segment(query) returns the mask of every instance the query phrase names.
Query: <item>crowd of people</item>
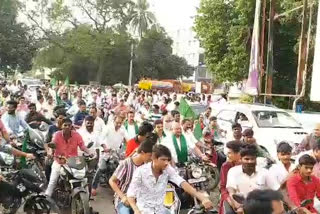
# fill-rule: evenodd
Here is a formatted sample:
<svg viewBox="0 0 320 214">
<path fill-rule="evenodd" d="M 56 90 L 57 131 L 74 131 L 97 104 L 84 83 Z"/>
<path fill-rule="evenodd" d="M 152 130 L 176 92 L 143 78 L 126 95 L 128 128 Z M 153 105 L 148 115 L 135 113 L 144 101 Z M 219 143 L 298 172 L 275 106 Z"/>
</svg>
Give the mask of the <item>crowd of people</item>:
<svg viewBox="0 0 320 214">
<path fill-rule="evenodd" d="M 313 132 L 294 150 L 288 142 L 282 142 L 277 145 L 278 160 L 273 159 L 268 152 L 258 145 L 252 129 L 242 130 L 241 125 L 235 122 L 232 127 L 232 133 L 227 133 L 218 126 L 216 117 L 212 116 L 212 110 L 210 106 L 212 99 L 210 95 L 182 94 L 160 91 L 142 91 L 138 89 L 115 89 L 111 87 L 95 86 L 47 86 L 34 89 L 12 83 L 2 83 L 0 87 L 1 93 L 0 97 L 1 113 L 0 129 L 2 138 L 0 150 L 32 159 L 34 155 L 3 146 L 12 142 L 12 138 L 22 135 L 26 129 L 45 123 L 49 125 L 48 134 L 45 144 L 48 159 L 53 159 L 52 164 L 47 166 L 46 172 L 49 182 L 45 194 L 51 197 L 60 174 L 61 163 L 58 157 L 63 156 L 67 158 L 79 156 L 83 153 L 99 158 L 92 184 L 91 196 L 96 197 L 102 171 L 107 167 L 107 161 L 112 151 L 120 152 L 122 160 L 108 182 L 115 193 L 114 208 L 120 214 L 138 213 L 149 214 L 165 214 L 164 199 L 167 185 L 170 181 L 199 200 L 206 209 L 211 209 L 213 204 L 206 194 L 200 193 L 178 174 L 175 168 L 177 164 L 187 162 L 191 153 L 205 162 L 210 162 L 220 168 L 220 202 L 216 208 L 220 214 L 229 214 L 240 213 L 251 214 L 255 213 L 276 214 L 285 213 L 285 210 L 295 210 L 299 213 L 317 213 L 313 199 L 320 196 L 320 164 L 320 124 L 317 124 Z M 207 106 L 206 111 L 200 114 L 198 118 L 184 118 L 179 111 L 179 101 L 182 96 L 189 102 L 196 102 Z M 217 151 L 213 145 L 214 140 L 228 136 L 223 151 Z M 259 157 L 268 159 L 268 166 L 262 168 L 256 163 Z M 202 133 L 201 137 L 197 139 L 194 133 L 196 126 L 200 126 Z M 213 156 L 209 159 L 203 150 L 212 148 Z M 239 204 L 234 195 L 240 195 L 247 199 Z M 313 201 L 300 208 L 303 201 L 308 199 Z M 53 142 L 56 147 L 54 151 L 46 145 Z M 218 102 L 225 103 L 227 98 L 223 96 Z M 297 155 L 295 164 L 292 161 L 293 155 Z M 90 143 L 94 144 L 88 149 Z M 0 180 L 4 178 L 0 174 Z"/>
</svg>

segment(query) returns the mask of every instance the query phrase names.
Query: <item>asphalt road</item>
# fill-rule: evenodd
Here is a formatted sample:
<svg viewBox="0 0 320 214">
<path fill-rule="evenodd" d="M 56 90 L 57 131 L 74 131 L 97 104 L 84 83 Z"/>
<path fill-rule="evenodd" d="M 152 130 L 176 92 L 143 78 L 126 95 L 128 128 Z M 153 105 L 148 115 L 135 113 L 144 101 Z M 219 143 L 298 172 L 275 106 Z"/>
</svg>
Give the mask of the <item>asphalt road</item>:
<svg viewBox="0 0 320 214">
<path fill-rule="evenodd" d="M 97 191 L 97 196 L 95 196 L 91 202 L 91 204 L 95 212 L 96 211 L 100 213 L 98 214 L 116 214 L 113 204 L 113 191 L 108 187 L 99 187 Z"/>
</svg>

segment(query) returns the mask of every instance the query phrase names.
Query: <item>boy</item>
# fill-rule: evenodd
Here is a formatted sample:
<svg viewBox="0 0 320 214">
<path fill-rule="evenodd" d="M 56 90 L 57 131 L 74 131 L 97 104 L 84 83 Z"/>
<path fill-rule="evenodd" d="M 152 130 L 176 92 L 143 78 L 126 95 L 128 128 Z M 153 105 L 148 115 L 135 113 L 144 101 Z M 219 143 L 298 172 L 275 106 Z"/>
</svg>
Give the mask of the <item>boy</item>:
<svg viewBox="0 0 320 214">
<path fill-rule="evenodd" d="M 134 212 L 130 207 L 126 194 L 130 183 L 131 183 L 132 175 L 136 168 L 151 160 L 153 144 L 156 144 L 148 139 L 140 144 L 137 151 L 137 155 L 133 157 L 130 157 L 121 162 L 110 179 L 109 180 L 110 187 L 114 190 L 115 194 L 115 199 L 114 203 L 118 214 L 129 214 Z"/>
<path fill-rule="evenodd" d="M 168 181 L 170 181 L 181 187 L 184 191 L 195 197 L 202 202 L 203 206 L 207 209 L 212 208 L 212 202 L 202 193 L 198 192 L 188 183 L 182 178 L 178 174 L 174 169 L 170 166 L 171 156 L 170 150 L 166 147 L 160 144 L 154 146 L 153 151 L 152 162 L 144 165 L 140 167 L 135 171 L 127 193 L 129 202 L 135 214 L 149 214 L 153 213 L 160 214 L 166 213 L 167 211 L 163 204 L 164 204 L 164 197 L 167 187 Z"/>
<path fill-rule="evenodd" d="M 312 175 L 314 166 L 316 162 L 314 158 L 309 155 L 305 154 L 299 158 L 299 164 L 298 169 L 299 169 L 298 173 L 290 177 L 287 182 L 287 190 L 289 195 L 289 199 L 291 200 L 296 207 L 300 207 L 302 201 L 309 199 L 313 200 L 315 196 L 320 199 L 320 180 L 316 176 Z M 312 213 L 318 213 L 314 207 L 314 202 L 311 203 L 305 206 Z"/>
<path fill-rule="evenodd" d="M 223 203 L 224 201 L 228 201 L 230 205 L 231 204 L 229 196 L 229 194 L 226 187 L 227 181 L 227 175 L 229 170 L 233 167 L 240 164 L 240 158 L 241 160 L 240 151 L 242 144 L 237 141 L 231 141 L 226 144 L 227 149 L 227 155 L 228 161 L 224 163 L 223 164 L 221 168 L 220 175 L 220 188 L 221 196 L 219 214 L 224 214 Z"/>
</svg>

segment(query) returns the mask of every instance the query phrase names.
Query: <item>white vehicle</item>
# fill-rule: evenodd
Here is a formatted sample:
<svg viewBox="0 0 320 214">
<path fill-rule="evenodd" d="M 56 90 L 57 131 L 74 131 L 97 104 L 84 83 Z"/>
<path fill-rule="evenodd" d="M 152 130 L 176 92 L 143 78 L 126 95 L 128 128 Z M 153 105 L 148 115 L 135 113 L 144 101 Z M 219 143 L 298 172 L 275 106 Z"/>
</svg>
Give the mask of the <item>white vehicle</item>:
<svg viewBox="0 0 320 214">
<path fill-rule="evenodd" d="M 225 141 L 232 139 L 232 124 L 237 123 L 241 124 L 243 130 L 248 128 L 252 128 L 254 132 L 254 136 L 258 144 L 266 149 L 270 153 L 273 158 L 276 158 L 277 154 L 276 150 L 277 144 L 282 141 L 286 141 L 292 146 L 300 143 L 307 133 L 299 122 L 298 122 L 289 114 L 283 110 L 275 107 L 256 104 L 248 105 L 250 104 L 228 104 L 220 108 L 217 117 L 217 121 L 220 128 L 227 131 L 227 136 Z"/>
<path fill-rule="evenodd" d="M 34 90 L 38 87 L 42 87 L 45 85 L 40 81 L 42 80 L 36 79 L 31 79 L 25 78 L 27 79 L 21 79 L 17 80 L 17 84 L 22 84 L 22 86 L 27 85 L 28 89 Z"/>
</svg>

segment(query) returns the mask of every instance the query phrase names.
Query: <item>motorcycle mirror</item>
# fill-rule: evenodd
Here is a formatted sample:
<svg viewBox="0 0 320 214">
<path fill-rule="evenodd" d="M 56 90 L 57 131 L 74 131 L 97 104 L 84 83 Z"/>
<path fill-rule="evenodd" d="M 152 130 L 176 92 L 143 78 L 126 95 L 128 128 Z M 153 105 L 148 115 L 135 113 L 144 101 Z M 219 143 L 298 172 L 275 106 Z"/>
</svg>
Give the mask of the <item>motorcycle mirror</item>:
<svg viewBox="0 0 320 214">
<path fill-rule="evenodd" d="M 241 204 L 243 204 L 245 200 L 245 197 L 243 195 L 235 194 L 233 196 L 232 194 L 232 198 L 238 203 Z"/>
<path fill-rule="evenodd" d="M 87 147 L 87 148 L 91 148 L 92 147 L 94 143 L 92 142 L 90 142 Z"/>
<path fill-rule="evenodd" d="M 56 145 L 53 143 L 49 143 L 48 146 L 49 148 L 54 149 L 56 148 Z"/>
<path fill-rule="evenodd" d="M 311 199 L 305 199 L 307 200 L 303 200 L 300 205 L 302 207 L 304 207 L 312 203 L 314 201 Z"/>
</svg>

